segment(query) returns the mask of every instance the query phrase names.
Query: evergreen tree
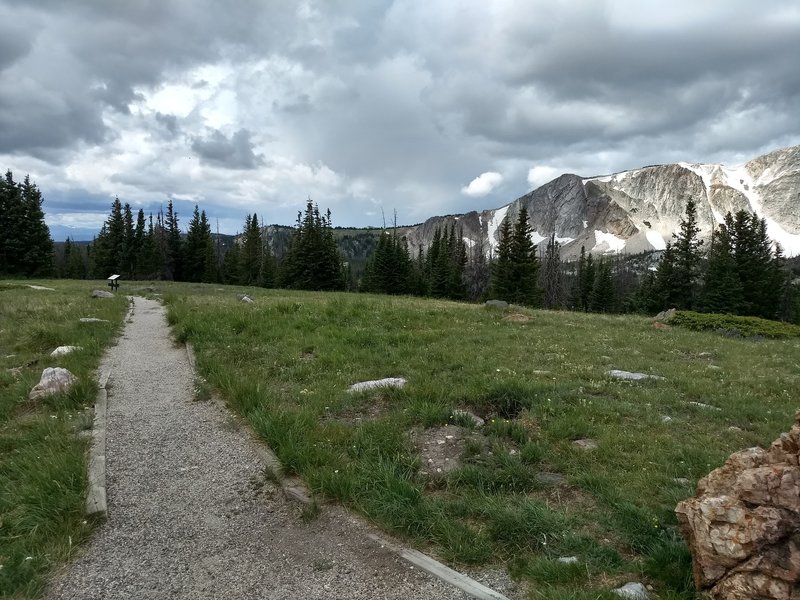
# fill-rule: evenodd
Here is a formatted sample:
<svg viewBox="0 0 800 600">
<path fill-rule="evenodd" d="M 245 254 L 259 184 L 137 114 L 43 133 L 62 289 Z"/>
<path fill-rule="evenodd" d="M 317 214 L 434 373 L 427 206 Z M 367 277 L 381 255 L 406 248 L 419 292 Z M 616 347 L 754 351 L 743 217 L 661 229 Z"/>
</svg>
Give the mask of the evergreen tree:
<svg viewBox="0 0 800 600">
<path fill-rule="evenodd" d="M 488 291 L 490 279 L 490 270 L 483 238 L 479 236 L 478 240 L 471 246 L 469 258 L 464 273 L 464 278 L 466 290 L 466 296 L 468 300 L 474 301 L 483 299 Z"/>
<path fill-rule="evenodd" d="M 708 255 L 708 262 L 704 279 L 700 306 L 701 310 L 708 312 L 738 314 L 741 309 L 743 301 L 742 288 L 735 262 L 729 230 L 730 218 L 722 224 L 712 234 L 711 244 Z"/>
<path fill-rule="evenodd" d="M 362 291 L 375 293 L 390 294 L 405 294 L 410 293 L 411 289 L 412 266 L 405 240 L 397 237 L 395 229 L 391 232 L 384 230 L 379 238 L 375 252 L 368 260 L 360 288 Z"/>
<path fill-rule="evenodd" d="M 0 275 L 12 275 L 29 277 L 49 275 L 53 273 L 54 263 L 53 243 L 42 210 L 42 196 L 36 185 L 32 183 L 27 174 L 22 183 L 15 182 L 10 169 L 0 183 Z"/>
<path fill-rule="evenodd" d="M 612 312 L 614 305 L 614 287 L 613 283 L 610 263 L 606 260 L 601 259 L 596 265 L 595 269 L 595 276 L 592 289 L 589 300 L 590 310 L 594 312 Z"/>
<path fill-rule="evenodd" d="M 125 232 L 126 228 L 122 205 L 118 197 L 112 203 L 110 215 L 102 227 L 92 246 L 91 270 L 94 277 L 104 279 L 113 274 L 123 274 L 123 263 L 125 255 Z"/>
<path fill-rule="evenodd" d="M 655 278 L 651 290 L 651 296 L 647 300 L 647 304 L 652 307 L 657 307 L 651 310 L 660 311 L 666 309 L 677 307 L 681 302 L 681 286 L 677 284 L 676 279 L 675 264 L 676 260 L 674 246 L 668 241 L 666 247 L 663 253 L 655 274 Z"/>
<path fill-rule="evenodd" d="M 510 220 L 506 219 L 500 224 L 496 258 L 492 266 L 492 275 L 490 288 L 492 297 L 510 302 L 514 296 L 515 288 L 513 277 L 514 277 L 512 260 L 511 256 L 513 236 Z"/>
<path fill-rule="evenodd" d="M 588 311 L 590 307 L 589 300 L 594 283 L 595 277 L 594 261 L 592 255 L 587 253 L 582 245 L 577 267 L 577 272 L 573 294 L 573 301 L 576 308 L 584 311 Z"/>
<path fill-rule="evenodd" d="M 242 281 L 240 264 L 241 260 L 241 249 L 235 241 L 225 253 L 223 258 L 222 273 L 222 282 L 230 285 L 237 284 L 241 284 Z"/>
<path fill-rule="evenodd" d="M 167 207 L 166 219 L 164 223 L 165 237 L 165 278 L 169 280 L 181 281 L 183 274 L 183 245 L 181 237 L 177 212 L 175 212 L 171 198 Z"/>
<path fill-rule="evenodd" d="M 673 247 L 674 257 L 673 268 L 673 276 L 671 280 L 668 295 L 672 302 L 671 306 L 684 309 L 692 309 L 696 302 L 696 292 L 700 275 L 700 248 L 704 242 L 698 238 L 700 229 L 697 223 L 697 210 L 695 201 L 691 198 L 687 203 L 685 211 L 685 218 L 681 220 L 679 232 L 673 236 L 675 240 Z"/>
<path fill-rule="evenodd" d="M 530 239 L 531 230 L 528 220 L 527 208 L 523 205 L 520 209 L 517 222 L 512 233 L 511 251 L 512 277 L 514 291 L 511 301 L 523 305 L 536 306 L 540 305 L 541 295 L 537 285 L 538 281 L 539 262 L 536 253 L 536 247 Z"/>
<path fill-rule="evenodd" d="M 136 246 L 135 230 L 133 222 L 132 210 L 129 203 L 125 202 L 123 209 L 124 235 L 124 248 L 122 257 L 120 274 L 127 279 L 133 279 L 135 271 L 135 266 L 139 250 Z"/>
<path fill-rule="evenodd" d="M 544 262 L 541 270 L 540 283 L 542 293 L 543 307 L 549 309 L 559 309 L 564 307 L 565 300 L 563 275 L 560 254 L 559 245 L 555 238 L 554 232 L 550 237 L 546 248 Z"/>
<path fill-rule="evenodd" d="M 145 249 L 146 223 L 143 209 L 139 209 L 133 238 L 131 251 L 133 255 L 133 277 L 136 279 L 142 279 L 142 262 L 144 259 Z"/>
<path fill-rule="evenodd" d="M 189 224 L 183 250 L 184 262 L 184 278 L 189 281 L 198 282 L 210 282 L 215 280 L 214 246 L 210 228 L 205 212 L 200 210 L 196 204 Z"/>
<path fill-rule="evenodd" d="M 289 288 L 313 290 L 341 290 L 345 288 L 344 272 L 340 255 L 333 234 L 330 211 L 321 216 L 317 206 L 309 199 L 304 215 L 298 214 L 297 229 L 293 232 L 280 272 L 280 280 L 282 285 Z"/>
<path fill-rule="evenodd" d="M 43 201 L 41 193 L 36 185 L 31 182 L 29 176 L 26 175 L 21 186 L 23 207 L 23 218 L 20 224 L 24 242 L 24 251 L 22 257 L 20 274 L 30 277 L 52 275 L 54 264 L 54 249 L 49 229 L 44 220 L 44 213 L 41 207 Z"/>
</svg>

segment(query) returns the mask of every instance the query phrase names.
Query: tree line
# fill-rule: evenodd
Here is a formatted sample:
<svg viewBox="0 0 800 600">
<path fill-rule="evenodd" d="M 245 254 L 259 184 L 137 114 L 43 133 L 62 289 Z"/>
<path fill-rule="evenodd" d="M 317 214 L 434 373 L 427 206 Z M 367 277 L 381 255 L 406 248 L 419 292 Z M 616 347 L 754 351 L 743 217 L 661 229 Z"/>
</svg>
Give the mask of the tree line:
<svg viewBox="0 0 800 600">
<path fill-rule="evenodd" d="M 114 272 L 128 279 L 156 279 L 321 290 L 349 290 L 388 294 L 403 294 L 472 301 L 496 298 L 525 306 L 598 312 L 631 312 L 654 313 L 670 307 L 800 321 L 800 290 L 779 246 L 770 241 L 765 220 L 745 211 L 729 214 L 713 232 L 707 249 L 700 238 L 695 201 L 689 199 L 680 227 L 663 252 L 632 256 L 596 257 L 582 248 L 577 260 L 563 261 L 555 234 L 539 247 L 532 242 L 527 209 L 521 205 L 515 221 L 506 218 L 500 226 L 497 248 L 487 249 L 483 240 L 467 240 L 455 223 L 435 230 L 430 247 L 411 249 L 396 227 L 383 229 L 361 277 L 355 283 L 349 265 L 338 250 L 330 210 L 324 213 L 309 199 L 277 258 L 266 238 L 264 224 L 255 213 L 245 217 L 243 232 L 235 243 L 223 246 L 220 236 L 213 236 L 207 214 L 196 205 L 184 235 L 181 231 L 178 215 L 171 201 L 155 215 L 134 210 L 116 198 L 98 235 L 89 245 L 80 245 L 67 238 L 58 261 L 54 264 L 53 244 L 43 217 L 41 193 L 28 177 L 17 183 L 9 170 L 0 185 L 0 276 L 48 276 L 105 278 Z"/>
</svg>

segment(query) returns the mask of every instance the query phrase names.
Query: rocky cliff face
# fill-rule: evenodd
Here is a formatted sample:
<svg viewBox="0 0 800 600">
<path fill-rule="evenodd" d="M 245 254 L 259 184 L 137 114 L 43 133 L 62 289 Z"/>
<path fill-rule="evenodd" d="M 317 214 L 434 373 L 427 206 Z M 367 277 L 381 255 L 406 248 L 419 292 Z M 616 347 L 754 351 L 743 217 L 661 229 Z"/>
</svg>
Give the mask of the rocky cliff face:
<svg viewBox="0 0 800 600">
<path fill-rule="evenodd" d="M 470 247 L 487 252 L 496 247 L 500 224 L 505 219 L 516 219 L 521 206 L 527 206 L 533 231 L 532 240 L 539 244 L 554 232 L 566 257 L 578 255 L 582 246 L 596 254 L 661 250 L 677 231 L 688 199 L 693 198 L 697 203 L 701 235 L 707 238 L 728 212 L 747 210 L 767 219 L 769 234 L 789 256 L 800 255 L 800 146 L 770 152 L 735 168 L 722 165 L 685 163 L 651 166 L 604 176 L 585 178 L 571 174 L 565 174 L 498 209 L 432 218 L 419 225 L 403 229 L 413 252 L 420 246 L 427 248 L 437 227 L 449 226 L 454 223 L 463 230 L 464 237 Z"/>
</svg>

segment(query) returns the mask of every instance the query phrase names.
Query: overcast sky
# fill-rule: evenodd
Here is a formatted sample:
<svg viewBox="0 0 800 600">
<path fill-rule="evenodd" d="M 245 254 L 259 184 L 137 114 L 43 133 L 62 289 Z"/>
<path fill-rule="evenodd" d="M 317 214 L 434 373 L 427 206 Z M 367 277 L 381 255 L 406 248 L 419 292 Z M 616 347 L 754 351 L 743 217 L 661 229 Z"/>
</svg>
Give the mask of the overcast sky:
<svg viewBox="0 0 800 600">
<path fill-rule="evenodd" d="M 297 3 L 286 0 L 0 0 L 0 169 L 10 168 L 18 179 L 29 172 L 42 190 L 54 239 L 88 239 L 105 219 L 114 196 L 148 212 L 172 197 L 185 227 L 195 202 L 228 234 L 239 230 L 246 214 L 256 212 L 265 222 L 291 224 L 308 196 L 333 212 L 334 225 L 378 225 L 396 209 L 399 223 L 416 223 L 434 215 L 501 206 L 566 171 L 588 176 L 673 161 L 739 163 L 772 149 L 800 143 L 800 4 L 795 0 L 543 0 L 516 1 L 428 0 L 325 0 Z"/>
</svg>

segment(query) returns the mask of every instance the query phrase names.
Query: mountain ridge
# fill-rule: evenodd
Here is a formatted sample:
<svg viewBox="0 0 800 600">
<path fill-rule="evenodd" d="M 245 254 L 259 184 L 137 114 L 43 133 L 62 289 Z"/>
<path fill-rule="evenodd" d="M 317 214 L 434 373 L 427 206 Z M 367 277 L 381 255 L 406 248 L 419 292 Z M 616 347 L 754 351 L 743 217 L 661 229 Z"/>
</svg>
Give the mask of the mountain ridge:
<svg viewBox="0 0 800 600">
<path fill-rule="evenodd" d="M 685 162 L 647 166 L 611 174 L 588 177 L 566 173 L 501 207 L 457 215 L 435 216 L 418 225 L 397 228 L 398 233 L 405 236 L 412 251 L 430 246 L 436 228 L 448 227 L 455 223 L 462 229 L 465 241 L 469 247 L 489 253 L 496 249 L 499 226 L 506 217 L 515 220 L 523 204 L 528 210 L 534 243 L 541 243 L 554 233 L 562 246 L 562 256 L 577 256 L 582 246 L 594 254 L 633 253 L 662 249 L 678 229 L 688 198 L 694 198 L 698 206 L 698 222 L 702 237 L 707 239 L 726 213 L 746 210 L 766 219 L 770 237 L 781 246 L 787 256 L 800 256 L 800 145 L 775 150 L 730 168 L 723 164 Z"/>
</svg>

